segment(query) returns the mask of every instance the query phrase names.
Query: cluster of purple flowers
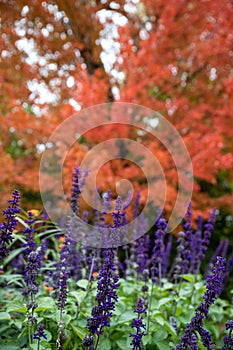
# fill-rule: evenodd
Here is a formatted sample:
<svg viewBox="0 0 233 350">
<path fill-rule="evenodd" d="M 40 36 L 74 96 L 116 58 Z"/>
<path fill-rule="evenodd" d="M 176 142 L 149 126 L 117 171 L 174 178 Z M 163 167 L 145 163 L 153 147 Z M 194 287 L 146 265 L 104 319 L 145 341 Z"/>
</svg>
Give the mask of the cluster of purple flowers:
<svg viewBox="0 0 233 350">
<path fill-rule="evenodd" d="M 13 238 L 12 235 L 13 231 L 16 227 L 17 223 L 15 216 L 20 213 L 19 200 L 20 202 L 20 195 L 19 191 L 15 189 L 12 194 L 12 199 L 8 201 L 8 207 L 4 210 L 2 212 L 3 215 L 5 220 L 4 221 L 0 226 L 0 263 L 2 262 L 4 258 L 8 255 L 9 251 L 9 249 L 8 245 L 12 242 Z"/>
</svg>

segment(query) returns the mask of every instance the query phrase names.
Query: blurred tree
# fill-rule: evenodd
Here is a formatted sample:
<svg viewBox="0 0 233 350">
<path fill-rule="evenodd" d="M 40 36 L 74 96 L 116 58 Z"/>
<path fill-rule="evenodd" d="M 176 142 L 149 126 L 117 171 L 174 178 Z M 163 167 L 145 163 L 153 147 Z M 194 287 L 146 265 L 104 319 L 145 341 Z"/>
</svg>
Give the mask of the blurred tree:
<svg viewBox="0 0 233 350">
<path fill-rule="evenodd" d="M 38 170 L 41 152 L 46 148 L 46 140 L 56 126 L 78 109 L 96 104 L 117 100 L 136 103 L 161 112 L 177 129 L 183 137 L 192 157 L 195 178 L 194 209 L 205 213 L 210 206 L 225 207 L 232 211 L 232 179 L 233 158 L 232 154 L 233 132 L 233 83 L 232 72 L 233 50 L 233 2 L 226 0 L 221 3 L 217 0 L 205 1 L 163 0 L 75 1 L 68 0 L 34 1 L 0 0 L 1 31 L 0 82 L 1 86 L 0 119 L 1 124 L 0 137 L 0 166 L 2 201 L 14 185 L 25 190 L 37 199 L 38 193 Z M 171 208 L 176 198 L 177 182 L 174 166 L 168 159 L 168 152 L 148 135 L 141 140 L 157 155 L 166 172 L 168 183 L 168 196 L 167 209 Z M 135 183 L 140 183 L 145 188 L 140 171 L 128 162 L 113 161 L 100 172 L 101 185 L 103 189 L 126 171 Z M 80 160 L 90 145 L 98 141 L 97 136 L 102 137 L 103 131 L 90 133 L 77 148 Z M 75 165 L 72 160 L 77 159 L 75 148 L 71 153 L 71 160 L 67 161 L 68 170 Z M 104 130 L 106 139 L 112 132 L 112 128 Z M 128 135 L 133 135 L 129 129 Z"/>
<path fill-rule="evenodd" d="M 195 183 L 194 198 L 199 208 L 203 210 L 209 206 L 223 207 L 228 206 L 232 211 L 233 167 L 233 81 L 232 75 L 233 53 L 233 24 L 232 20 L 233 10 L 233 5 L 231 1 L 199 1 L 170 0 L 166 2 L 158 0 L 148 0 L 139 2 L 141 25 L 135 27 L 132 23 L 120 29 L 119 38 L 121 46 L 118 63 L 118 70 L 124 73 L 124 80 L 118 84 L 122 101 L 128 101 L 144 105 L 159 111 L 168 118 L 181 134 L 190 152 L 194 169 Z"/>
</svg>

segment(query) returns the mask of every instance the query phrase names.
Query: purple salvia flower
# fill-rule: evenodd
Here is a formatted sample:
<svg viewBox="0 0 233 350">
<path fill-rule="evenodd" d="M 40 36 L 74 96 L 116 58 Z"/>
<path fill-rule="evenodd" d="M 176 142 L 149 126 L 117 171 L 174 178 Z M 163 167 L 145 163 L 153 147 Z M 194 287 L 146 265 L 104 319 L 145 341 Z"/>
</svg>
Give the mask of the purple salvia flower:
<svg viewBox="0 0 233 350">
<path fill-rule="evenodd" d="M 150 239 L 148 235 L 143 235 L 143 236 L 139 238 L 136 242 L 137 242 L 136 251 L 136 255 L 137 271 L 139 275 L 138 277 L 142 278 L 142 274 L 144 270 L 148 267 L 149 257 Z"/>
<path fill-rule="evenodd" d="M 44 332 L 44 325 L 42 324 L 40 324 L 37 330 L 37 331 L 33 336 L 33 338 L 38 340 L 39 342 L 42 338 L 47 339 L 47 336 Z"/>
<path fill-rule="evenodd" d="M 204 259 L 210 242 L 210 238 L 213 230 L 214 228 L 214 223 L 216 215 L 216 209 L 213 209 L 213 210 L 211 213 L 207 223 L 204 225 L 204 229 L 202 241 L 200 255 L 200 260 L 202 260 Z"/>
<path fill-rule="evenodd" d="M 152 263 L 151 272 L 152 279 L 154 279 L 154 281 L 158 279 L 160 282 L 162 275 L 162 267 L 165 251 L 164 238 L 166 234 L 167 230 L 167 223 L 165 219 L 160 215 L 160 216 L 157 221 L 156 226 L 157 224 L 157 229 L 155 233 L 155 238 L 154 247 L 152 252 L 151 263 Z"/>
<path fill-rule="evenodd" d="M 202 232 L 203 224 L 203 217 L 199 214 L 197 217 L 196 221 L 197 227 L 197 231 L 198 229 L 201 233 Z"/>
<path fill-rule="evenodd" d="M 130 251 L 130 258 L 128 253 L 126 264 L 127 262 L 127 275 L 130 275 L 138 279 L 138 274 L 141 274 L 145 268 L 147 268 L 151 261 L 146 257 L 149 256 L 149 251 L 151 247 L 151 241 L 149 235 L 145 235 L 146 230 L 147 226 L 147 220 L 142 212 L 141 214 L 136 220 L 131 232 L 133 242 Z M 134 265 L 136 261 L 138 267 L 135 271 Z M 137 277 L 135 273 L 135 272 L 137 272 Z M 137 239 L 135 238 L 140 237 Z M 144 264 L 144 268 L 143 267 Z"/>
<path fill-rule="evenodd" d="M 185 233 L 181 231 L 182 232 L 179 232 L 177 241 L 178 243 L 177 250 L 177 254 L 171 269 L 169 273 L 170 277 L 171 276 L 173 272 L 173 277 L 176 281 L 177 280 L 181 277 L 182 271 L 182 263 L 183 265 L 182 253 L 185 248 Z"/>
<path fill-rule="evenodd" d="M 66 305 L 67 298 L 68 292 L 68 284 L 69 272 L 64 269 L 62 269 L 59 285 L 60 287 L 58 301 L 58 309 L 62 310 L 63 311 Z"/>
<path fill-rule="evenodd" d="M 135 313 L 137 313 L 137 318 L 134 319 L 132 323 L 132 327 L 136 329 L 136 333 L 131 333 L 130 336 L 131 337 L 133 338 L 131 343 L 132 347 L 133 350 L 141 350 L 142 348 L 142 337 L 146 335 L 145 331 L 144 330 L 146 329 L 146 325 L 143 322 L 143 315 L 147 314 L 146 313 L 146 310 L 143 304 L 143 302 L 141 298 L 139 298 L 137 304 L 136 308 L 134 310 Z"/>
<path fill-rule="evenodd" d="M 142 297 L 143 305 L 146 307 L 144 308 L 148 308 L 148 293 L 149 287 L 148 289 L 147 283 L 149 279 L 149 270 L 145 269 L 144 270 L 142 276 L 143 274 L 143 281 L 146 283 L 142 286 L 141 290 L 143 294 L 142 293 Z"/>
<path fill-rule="evenodd" d="M 206 330 L 202 327 L 200 327 L 200 329 L 198 331 L 201 337 L 202 343 L 205 347 L 208 350 L 213 350 L 213 343 L 210 332 Z M 192 336 L 191 337 L 192 339 Z"/>
<path fill-rule="evenodd" d="M 193 245 L 193 239 L 192 220 L 192 212 L 191 201 L 188 206 L 188 207 L 185 218 L 185 222 L 183 225 L 185 236 L 185 248 L 182 253 L 183 261 L 183 266 L 182 273 L 184 274 L 189 272 L 189 269 L 190 267 L 193 254 L 192 255 Z"/>
<path fill-rule="evenodd" d="M 27 257 L 29 255 L 31 251 L 35 251 L 36 249 L 36 244 L 34 238 L 35 229 L 34 225 L 35 223 L 35 219 L 33 213 L 29 211 L 28 214 L 28 218 L 25 222 L 29 226 L 24 229 L 23 233 L 26 239 L 27 243 L 25 244 L 26 248 L 25 251 Z"/>
<path fill-rule="evenodd" d="M 169 263 L 169 261 L 171 254 L 172 249 L 173 237 L 171 233 L 168 237 L 168 239 L 165 250 L 164 254 L 164 258 L 162 264 L 162 277 L 165 277 L 166 275 Z"/>
<path fill-rule="evenodd" d="M 101 213 L 104 215 L 108 214 L 111 207 L 112 193 L 110 189 L 108 189 L 103 195 L 102 208 Z"/>
<path fill-rule="evenodd" d="M 229 245 L 229 240 L 228 239 L 224 241 L 223 250 L 222 248 L 221 256 L 225 258 L 227 254 L 227 252 Z"/>
<path fill-rule="evenodd" d="M 190 323 L 188 323 L 183 335 L 181 338 L 180 343 L 176 346 L 175 350 L 186 350 L 189 346 L 191 347 L 192 338 L 192 334 L 199 333 L 201 337 L 203 345 L 209 350 L 213 350 L 213 347 L 210 333 L 203 328 L 203 321 L 205 317 L 208 317 L 208 312 L 210 307 L 215 301 L 219 295 L 222 289 L 223 285 L 223 279 L 225 267 L 225 259 L 221 257 L 217 257 L 217 261 L 215 265 L 212 270 L 212 274 L 207 276 L 206 283 L 206 287 L 207 289 L 203 297 L 203 302 L 196 308 L 196 312 Z"/>
<path fill-rule="evenodd" d="M 36 250 L 36 244 L 34 238 L 35 227 L 34 229 L 35 218 L 33 216 L 32 212 L 28 212 L 28 219 L 25 221 L 28 226 L 23 232 L 26 239 L 25 258 L 26 262 L 24 274 L 24 278 L 26 285 L 26 289 L 22 293 L 29 298 L 30 301 L 33 297 L 38 291 L 38 286 L 36 281 L 41 265 L 41 259 L 40 255 Z"/>
<path fill-rule="evenodd" d="M 110 245 L 115 246 L 120 246 L 121 240 L 120 234 L 121 234 L 120 230 L 122 226 L 122 219 L 124 216 L 124 214 L 122 214 L 122 201 L 120 196 L 118 196 L 116 200 L 115 210 L 116 211 L 112 213 L 113 220 L 113 224 L 110 229 L 111 229 Z"/>
<path fill-rule="evenodd" d="M 23 274 L 24 268 L 23 253 L 22 253 L 18 255 L 13 259 L 12 260 L 10 265 L 13 269 L 14 271 L 14 273 L 19 274 Z"/>
<path fill-rule="evenodd" d="M 226 283 L 227 283 L 231 273 L 233 265 L 233 249 L 232 252 L 230 256 L 227 261 L 226 268 L 226 270 L 224 278 L 224 285 L 226 285 Z"/>
<path fill-rule="evenodd" d="M 7 209 L 3 210 L 2 213 L 4 217 L 4 221 L 0 226 L 0 263 L 2 262 L 4 258 L 8 255 L 9 251 L 8 245 L 12 242 L 13 238 L 12 235 L 13 231 L 17 225 L 16 214 L 20 213 L 19 200 L 20 202 L 20 195 L 19 191 L 15 189 L 12 194 L 12 199 L 7 201 L 9 205 L 8 205 Z"/>
<path fill-rule="evenodd" d="M 81 191 L 80 185 L 81 171 L 80 167 L 76 167 L 72 175 L 72 183 L 71 194 L 70 207 L 74 215 L 79 216 L 79 203 Z"/>
<path fill-rule="evenodd" d="M 33 330 L 34 326 L 37 322 L 34 312 L 38 305 L 35 299 L 35 295 L 37 294 L 38 290 L 37 278 L 39 274 L 41 266 L 41 259 L 40 255 L 37 251 L 36 244 L 34 240 L 34 234 L 35 230 L 34 226 L 35 222 L 32 212 L 28 212 L 28 220 L 25 220 L 25 222 L 28 226 L 23 232 L 25 236 L 26 240 L 25 258 L 26 262 L 24 273 L 24 279 L 26 284 L 26 288 L 22 291 L 23 295 L 27 297 L 27 304 L 28 326 L 31 327 L 31 334 L 33 334 Z"/>
<path fill-rule="evenodd" d="M 87 327 L 89 331 L 89 335 L 86 335 L 83 341 L 83 346 L 86 346 L 86 348 L 91 348 L 92 345 L 88 345 L 92 340 L 91 336 L 97 335 L 96 349 L 98 346 L 100 336 L 103 332 L 103 327 L 110 326 L 110 319 L 112 315 L 112 312 L 115 308 L 115 304 L 118 300 L 117 293 L 119 277 L 115 272 L 116 270 L 114 263 L 114 258 L 115 256 L 113 248 L 103 249 L 103 265 L 98 276 L 97 289 L 97 293 L 95 299 L 98 303 L 92 309 L 92 317 L 88 318 L 87 323 Z M 119 214 L 114 217 L 114 224 L 112 228 L 117 228 L 120 226 L 119 219 Z M 116 206 L 116 209 L 119 213 L 120 209 L 121 202 L 119 200 L 119 206 Z"/>
<path fill-rule="evenodd" d="M 94 213 L 94 228 L 93 232 L 90 232 L 90 234 L 88 238 L 88 243 L 86 248 L 88 249 L 91 244 L 92 239 L 93 241 L 93 237 L 100 236 L 101 240 L 98 244 L 102 247 L 108 247 L 109 243 L 109 228 L 106 222 L 106 217 L 109 212 L 111 204 L 111 200 L 112 196 L 111 190 L 108 190 L 107 192 L 103 194 L 103 199 L 101 204 L 102 208 L 99 210 L 95 210 Z M 96 197 L 95 202 L 96 207 L 97 209 L 100 205 L 99 200 L 97 203 L 98 197 Z"/>
<path fill-rule="evenodd" d="M 82 192 L 82 189 L 86 183 L 86 179 L 89 173 L 89 169 L 85 169 L 84 172 L 83 174 L 82 172 L 82 176 L 80 180 L 80 188 Z"/>
<path fill-rule="evenodd" d="M 191 337 L 190 346 L 191 350 L 199 350 L 198 344 L 198 340 L 196 334 L 194 333 L 192 333 Z"/>
<path fill-rule="evenodd" d="M 200 256 L 201 249 L 202 243 L 202 227 L 201 229 L 202 222 L 202 218 L 200 215 L 197 220 L 197 228 L 194 234 L 193 234 L 192 253 L 191 265 L 190 266 L 189 272 L 192 273 L 196 275 L 199 273 L 201 261 Z"/>
<path fill-rule="evenodd" d="M 46 257 L 46 253 L 48 248 L 49 243 L 48 240 L 45 239 L 41 241 L 40 246 L 39 252 L 41 260 L 42 261 L 43 259 L 44 261 Z"/>
<path fill-rule="evenodd" d="M 101 269 L 98 277 L 97 288 L 97 293 L 95 299 L 98 303 L 92 309 L 92 317 L 89 318 L 87 322 L 87 327 L 89 331 L 90 335 L 85 337 L 83 341 L 83 346 L 86 344 L 89 337 L 91 335 L 98 334 L 97 345 L 99 340 L 99 336 L 103 333 L 103 327 L 107 326 L 108 328 L 110 325 L 110 319 L 112 315 L 112 312 L 115 308 L 115 304 L 118 299 L 117 294 L 119 276 L 115 272 L 116 269 L 114 265 L 114 250 L 110 248 L 108 249 L 104 249 L 103 254 L 103 265 Z"/>
<path fill-rule="evenodd" d="M 219 256 L 223 248 L 224 243 L 225 242 L 221 240 L 218 245 L 213 255 L 210 260 L 206 270 L 206 275 L 209 274 L 209 273 L 212 269 L 216 260 L 217 256 Z"/>
<path fill-rule="evenodd" d="M 58 296 L 58 308 L 60 311 L 60 316 L 58 324 L 58 333 L 56 343 L 56 349 L 59 350 L 61 349 L 61 339 L 63 331 L 63 323 L 62 318 L 64 309 L 66 305 L 68 292 L 68 280 L 70 276 L 70 266 L 69 262 L 71 253 L 71 244 L 69 236 L 71 225 L 71 220 L 69 217 L 69 221 L 67 231 L 63 245 L 60 251 L 60 260 L 57 267 L 57 271 L 60 275 L 55 277 L 59 277 L 58 281 L 58 289 L 59 287 Z"/>
<path fill-rule="evenodd" d="M 140 196 L 140 192 L 139 189 L 136 193 L 136 196 L 134 204 L 133 215 L 132 230 L 132 240 L 133 242 L 130 248 L 130 255 L 128 251 L 127 250 L 126 264 L 127 268 L 126 269 L 126 275 L 128 276 L 132 276 L 136 277 L 135 272 L 135 270 L 133 266 L 137 258 L 137 252 L 136 254 L 137 246 L 137 237 L 140 237 L 140 232 L 138 235 L 138 222 L 137 217 L 139 213 Z"/>
<path fill-rule="evenodd" d="M 27 262 L 25 268 L 24 277 L 26 284 L 26 288 L 23 292 L 24 296 L 28 296 L 29 297 L 38 293 L 38 286 L 36 280 L 39 274 L 39 271 L 41 266 L 40 255 L 35 251 L 31 251 L 27 257 Z"/>
<path fill-rule="evenodd" d="M 82 344 L 84 348 L 89 350 L 93 350 L 94 341 L 94 337 L 91 335 L 86 335 L 84 338 L 84 339 Z"/>
<path fill-rule="evenodd" d="M 80 167 L 76 167 L 72 175 L 72 182 L 71 195 L 70 206 L 72 213 L 79 217 L 79 212 L 80 196 L 82 189 L 85 184 L 85 180 L 88 175 L 88 169 L 85 170 L 83 175 Z"/>
<path fill-rule="evenodd" d="M 93 223 L 95 227 L 98 225 L 99 221 L 100 206 L 99 191 L 99 187 L 96 188 L 96 189 L 94 201 L 93 218 Z"/>
<path fill-rule="evenodd" d="M 134 219 L 138 216 L 139 212 L 140 198 L 140 191 L 138 190 L 136 194 L 136 196 L 134 206 L 133 215 L 133 219 Z"/>
<path fill-rule="evenodd" d="M 228 331 L 233 332 L 233 320 L 228 320 L 226 323 L 226 328 L 225 326 L 226 330 L 230 330 Z"/>
<path fill-rule="evenodd" d="M 88 212 L 88 210 L 84 210 L 82 216 L 82 221 L 86 223 L 88 223 L 89 210 Z"/>
<path fill-rule="evenodd" d="M 203 302 L 198 306 L 196 310 L 206 317 L 208 317 L 208 312 L 209 308 L 215 301 L 218 296 L 222 290 L 223 284 L 223 280 L 225 268 L 226 259 L 218 256 L 217 261 L 215 265 L 212 269 L 212 274 L 207 276 L 206 281 L 206 286 L 207 290 L 204 295 L 203 298 Z"/>
<path fill-rule="evenodd" d="M 65 234 L 65 239 L 63 243 L 63 245 L 60 251 L 60 261 L 57 267 L 57 269 L 59 273 L 59 282 L 58 303 L 58 308 L 62 311 L 66 305 L 66 301 L 68 292 L 68 286 L 67 282 L 69 277 L 70 277 L 70 263 L 71 249 L 71 245 L 68 233 Z"/>
<path fill-rule="evenodd" d="M 170 320 L 171 324 L 175 330 L 177 335 L 179 332 L 176 320 L 175 319 L 172 315 L 170 318 Z"/>
<path fill-rule="evenodd" d="M 228 332 L 229 329 L 229 334 L 223 337 L 223 340 L 224 344 L 222 348 L 220 349 L 223 350 L 232 350 L 233 348 L 233 320 L 230 320 L 226 322 L 226 326 L 225 327 Z"/>
</svg>

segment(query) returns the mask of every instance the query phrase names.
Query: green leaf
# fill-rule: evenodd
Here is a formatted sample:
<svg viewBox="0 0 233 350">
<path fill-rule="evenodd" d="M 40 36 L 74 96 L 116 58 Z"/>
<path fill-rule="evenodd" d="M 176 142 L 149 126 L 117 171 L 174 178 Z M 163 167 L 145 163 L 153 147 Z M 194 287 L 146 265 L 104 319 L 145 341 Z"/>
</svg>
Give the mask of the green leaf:
<svg viewBox="0 0 233 350">
<path fill-rule="evenodd" d="M 6 265 L 18 255 L 23 251 L 25 250 L 25 247 L 20 247 L 22 248 L 13 249 L 15 250 L 11 251 L 9 255 L 4 260 L 4 265 Z"/>
<path fill-rule="evenodd" d="M 163 285 L 163 290 L 174 289 L 174 284 L 169 282 L 165 282 Z"/>
<path fill-rule="evenodd" d="M 171 298 L 163 298 L 159 300 L 157 304 L 157 308 L 160 309 L 161 305 L 162 307 L 163 305 L 168 303 L 171 302 Z"/>
<path fill-rule="evenodd" d="M 192 291 L 190 288 L 182 288 L 179 293 L 180 298 L 181 297 L 185 297 L 186 298 L 191 295 Z"/>
<path fill-rule="evenodd" d="M 127 322 L 132 321 L 135 316 L 135 315 L 132 311 L 128 311 L 124 313 L 119 317 L 119 318 L 117 322 L 117 324 L 122 324 Z"/>
<path fill-rule="evenodd" d="M 156 345 L 159 350 L 169 350 L 171 349 L 169 345 L 168 341 L 156 341 Z"/>
<path fill-rule="evenodd" d="M 120 337 L 120 336 L 119 334 L 119 339 L 116 340 L 117 345 L 119 348 L 119 349 L 123 350 L 130 349 L 130 342 L 133 340 L 129 337 L 125 338 L 126 337 Z"/>
<path fill-rule="evenodd" d="M 123 302 L 119 300 L 116 305 L 114 313 L 116 315 L 122 315 L 124 312 L 126 307 L 124 302 Z"/>
<path fill-rule="evenodd" d="M 78 287 L 84 288 L 86 290 L 88 284 L 88 280 L 86 279 L 82 279 L 80 280 L 76 283 Z"/>
<path fill-rule="evenodd" d="M 85 298 L 87 293 L 85 291 L 79 290 L 81 291 L 73 291 L 69 292 L 68 297 L 68 299 L 71 295 L 72 296 L 79 302 L 77 303 L 81 303 L 84 299 Z"/>
<path fill-rule="evenodd" d="M 158 323 L 163 326 L 165 321 L 163 317 L 159 315 L 155 315 L 155 318 L 153 314 L 152 319 L 153 319 Z"/>
<path fill-rule="evenodd" d="M 86 334 L 85 330 L 80 327 L 76 326 L 75 327 L 72 323 L 71 326 L 75 334 L 82 340 L 83 340 Z"/>
<path fill-rule="evenodd" d="M 124 295 L 131 295 L 135 290 L 135 286 L 133 286 L 128 284 L 124 284 L 123 287 Z"/>
<path fill-rule="evenodd" d="M 0 312 L 0 321 L 9 320 L 11 320 L 11 317 L 9 313 L 5 312 Z"/>
<path fill-rule="evenodd" d="M 18 216 L 16 218 L 18 222 L 20 222 L 25 228 L 29 228 L 28 224 Z"/>
<path fill-rule="evenodd" d="M 110 350 L 111 348 L 111 343 L 109 339 L 105 338 L 104 340 L 103 338 L 99 345 L 99 350 Z"/>
<path fill-rule="evenodd" d="M 0 280 L 6 280 L 8 285 L 11 285 L 12 284 L 20 286 L 22 289 L 23 285 L 23 278 L 21 274 L 9 274 L 11 275 L 6 274 L 4 275 L 0 275 Z"/>
<path fill-rule="evenodd" d="M 172 325 L 167 321 L 165 321 L 163 327 L 164 325 L 164 327 L 168 332 L 170 334 L 174 337 L 177 337 L 177 335 L 176 331 Z"/>
<path fill-rule="evenodd" d="M 198 282 L 194 284 L 194 288 L 202 293 L 204 293 L 206 290 L 206 288 L 203 284 L 203 282 Z"/>
<path fill-rule="evenodd" d="M 41 311 L 50 310 L 54 310 L 55 308 L 55 303 L 53 299 L 49 297 L 45 297 L 40 299 L 39 299 L 38 303 L 38 307 L 35 310 L 36 312 Z"/>
<path fill-rule="evenodd" d="M 161 341 L 165 339 L 166 337 L 167 339 L 168 333 L 164 328 L 161 328 L 159 329 L 155 332 L 153 334 L 153 339 L 157 340 L 156 341 L 156 345 L 157 343 L 157 341 Z"/>
<path fill-rule="evenodd" d="M 195 281 L 195 276 L 191 274 L 187 274 L 182 276 L 184 280 L 186 280 L 192 283 L 196 282 Z"/>
<path fill-rule="evenodd" d="M 7 312 L 14 312 L 25 313 L 27 312 L 27 308 L 26 307 L 22 302 L 18 300 L 13 300 L 15 301 L 10 302 L 7 308 Z"/>
<path fill-rule="evenodd" d="M 144 346 L 148 344 L 151 344 L 152 342 L 152 336 L 151 335 L 147 335 L 142 338 L 142 342 Z"/>
</svg>

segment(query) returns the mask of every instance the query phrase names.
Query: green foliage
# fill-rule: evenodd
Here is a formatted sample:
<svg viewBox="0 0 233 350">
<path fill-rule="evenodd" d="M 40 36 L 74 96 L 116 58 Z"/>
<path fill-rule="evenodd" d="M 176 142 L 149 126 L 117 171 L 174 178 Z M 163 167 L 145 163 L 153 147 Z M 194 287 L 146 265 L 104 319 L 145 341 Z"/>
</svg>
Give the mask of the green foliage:
<svg viewBox="0 0 233 350">
<path fill-rule="evenodd" d="M 174 348 L 179 341 L 187 324 L 195 314 L 195 309 L 200 303 L 206 290 L 205 284 L 201 275 L 185 274 L 179 283 L 172 283 L 165 278 L 161 280 L 161 285 L 152 285 L 151 281 L 147 282 L 148 291 L 143 294 L 142 287 L 146 283 L 129 276 L 119 279 L 118 300 L 110 322 L 110 327 L 106 327 L 98 345 L 98 350 L 124 350 L 133 348 L 130 344 L 132 340 L 129 335 L 133 333 L 132 322 L 136 315 L 134 311 L 139 297 L 147 301 L 149 306 L 143 321 L 149 330 L 143 340 L 143 350 L 168 350 Z M 0 349 L 7 350 L 38 350 L 38 344 L 36 339 L 32 344 L 28 345 L 29 333 L 28 323 L 27 300 L 22 294 L 25 284 L 22 273 L 16 273 L 10 264 L 18 255 L 23 253 L 25 240 L 21 232 L 14 233 L 14 239 L 10 253 L 4 262 L 2 273 L 0 277 L 0 328 Z M 34 313 L 38 322 L 34 327 L 34 333 L 40 323 L 44 324 L 47 339 L 41 339 L 39 349 L 55 350 L 58 333 L 58 324 L 60 320 L 60 312 L 57 305 L 57 296 L 54 290 L 48 286 L 45 280 L 48 271 L 53 272 L 59 259 L 59 253 L 61 241 L 57 238 L 62 232 L 53 224 L 37 216 L 35 227 L 34 239 L 38 247 L 45 238 L 49 242 L 42 265 L 41 273 L 38 279 L 39 290 L 36 296 L 37 307 Z M 92 281 L 84 278 L 77 281 L 72 278 L 69 279 L 69 292 L 66 306 L 62 319 L 64 334 L 62 338 L 62 350 L 73 350 L 82 349 L 82 342 L 88 331 L 86 327 L 88 317 L 90 317 L 92 308 L 96 303 L 96 297 L 98 276 L 94 276 Z M 222 345 L 223 329 L 226 321 L 233 318 L 233 310 L 230 301 L 218 298 L 215 304 L 211 306 L 208 319 L 204 321 L 205 328 L 210 331 L 216 344 L 216 349 L 220 349 Z M 25 222 L 26 213 L 22 211 L 22 215 L 17 219 L 24 228 L 28 226 Z M 83 276 L 88 276 L 88 271 L 83 266 Z M 176 322 L 177 330 L 173 327 L 172 316 Z M 204 349 L 200 340 L 198 349 Z"/>
<path fill-rule="evenodd" d="M 150 316 L 150 333 L 144 337 L 143 342 L 145 349 L 170 349 L 176 345 L 186 325 L 194 315 L 196 306 L 201 302 L 205 286 L 200 277 L 195 284 L 193 275 L 186 275 L 180 286 L 171 283 L 164 279 L 162 287 L 154 285 Z M 86 324 L 87 319 L 91 314 L 91 310 L 94 304 L 97 285 L 95 281 L 90 284 L 87 279 L 82 279 L 76 283 L 70 278 L 69 292 L 66 310 L 63 316 L 63 322 L 65 326 L 65 336 L 63 349 L 75 350 L 82 348 L 81 344 L 84 337 L 87 333 Z M 133 310 L 141 293 L 141 288 L 144 283 L 130 278 L 128 280 L 120 279 L 120 286 L 118 292 L 118 301 L 111 322 L 110 328 L 106 329 L 100 342 L 99 349 L 130 349 L 131 339 L 129 335 L 132 331 L 131 324 L 135 314 Z M 11 287 L 16 278 L 12 274 L 12 280 L 6 289 L 1 288 L 0 297 L 1 301 L 0 324 L 0 343 L 1 349 L 28 349 L 27 344 L 28 339 L 26 326 L 27 318 L 26 300 L 22 296 L 20 289 Z M 37 298 L 38 306 L 35 311 L 38 322 L 45 325 L 47 340 L 41 340 L 41 349 L 56 349 L 57 325 L 59 318 L 59 313 L 56 302 L 52 294 L 48 295 L 45 289 L 41 285 Z M 210 318 L 205 322 L 205 326 L 213 335 L 217 345 L 221 346 L 222 328 L 225 321 L 233 316 L 233 311 L 228 301 L 218 299 L 210 311 Z M 171 316 L 175 317 L 179 333 L 177 334 L 170 321 Z M 153 287 L 149 284 L 148 298 Z M 36 341 L 30 348 L 36 350 Z M 6 276 L 2 275 L 1 281 L 6 280 Z"/>
</svg>

